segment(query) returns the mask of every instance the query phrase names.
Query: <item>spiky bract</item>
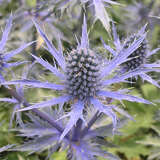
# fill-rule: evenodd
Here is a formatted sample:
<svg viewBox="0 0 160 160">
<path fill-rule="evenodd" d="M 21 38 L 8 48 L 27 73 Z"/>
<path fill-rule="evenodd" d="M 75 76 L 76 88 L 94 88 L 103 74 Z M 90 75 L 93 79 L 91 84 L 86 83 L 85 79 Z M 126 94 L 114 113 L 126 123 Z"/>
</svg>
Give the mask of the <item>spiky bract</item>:
<svg viewBox="0 0 160 160">
<path fill-rule="evenodd" d="M 4 80 L 4 76 L 3 78 L 2 74 L 4 71 L 4 70 L 12 67 L 17 66 L 26 62 L 13 62 L 9 63 L 9 62 L 12 58 L 14 55 L 18 54 L 22 51 L 27 47 L 34 43 L 35 42 L 31 42 L 27 44 L 25 44 L 20 47 L 19 48 L 6 53 L 4 53 L 4 49 L 7 41 L 8 40 L 8 36 L 12 27 L 12 20 L 13 18 L 11 14 L 10 16 L 7 23 L 2 35 L 2 37 L 0 43 L 0 53 L 1 51 L 0 56 L 0 82 L 3 82 Z"/>
<path fill-rule="evenodd" d="M 108 147 L 108 145 L 107 140 L 104 138 L 112 136 L 112 124 L 105 125 L 97 127 L 92 127 L 89 134 L 88 134 L 84 137 L 79 140 L 81 141 L 75 141 L 70 138 L 70 140 L 66 138 L 61 142 L 59 142 L 60 135 L 59 132 L 48 123 L 34 114 L 28 113 L 27 116 L 30 120 L 30 122 L 25 122 L 23 127 L 18 127 L 14 130 L 19 132 L 20 136 L 25 137 L 29 138 L 28 139 L 24 144 L 17 146 L 14 147 L 10 150 L 15 151 L 22 151 L 20 152 L 28 151 L 31 153 L 37 152 L 41 152 L 47 149 L 48 149 L 48 158 L 55 152 L 61 150 L 66 150 L 67 152 L 67 160 L 97 160 L 97 156 L 109 159 L 118 160 L 118 157 L 115 156 L 103 149 L 103 146 Z M 50 107 L 43 109 L 43 112 L 54 120 L 61 118 L 63 114 L 63 109 L 61 112 L 55 109 L 54 110 Z M 67 123 L 64 119 L 58 120 L 58 124 L 64 127 L 68 124 Z M 126 120 L 122 120 L 118 122 L 121 127 L 125 124 Z M 102 140 L 104 141 L 100 140 L 100 136 Z M 70 134 L 74 134 L 73 132 Z"/>
</svg>

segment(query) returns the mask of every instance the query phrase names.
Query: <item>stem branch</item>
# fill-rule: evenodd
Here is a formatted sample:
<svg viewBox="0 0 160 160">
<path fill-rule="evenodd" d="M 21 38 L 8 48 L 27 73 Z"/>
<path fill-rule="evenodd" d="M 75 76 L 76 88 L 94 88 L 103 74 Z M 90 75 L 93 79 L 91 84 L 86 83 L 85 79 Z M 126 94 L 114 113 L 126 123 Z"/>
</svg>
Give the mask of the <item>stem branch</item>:
<svg viewBox="0 0 160 160">
<path fill-rule="evenodd" d="M 37 115 L 41 118 L 46 121 L 52 126 L 57 129 L 60 133 L 62 133 L 64 129 L 60 126 L 52 119 L 43 112 L 42 112 L 37 109 L 32 109 L 31 111 Z M 26 107 L 30 106 L 30 104 L 22 97 L 17 93 L 14 89 L 8 88 L 5 87 L 9 94 L 11 95 L 21 103 L 24 103 L 22 104 Z M 66 137 L 68 137 L 67 135 Z"/>
<path fill-rule="evenodd" d="M 73 132 L 72 141 L 78 141 L 79 137 L 80 139 L 80 134 L 83 122 L 80 118 L 77 122 L 75 127 L 74 128 Z"/>
<path fill-rule="evenodd" d="M 83 138 L 87 133 L 91 127 L 96 121 L 100 116 L 101 115 L 98 110 L 93 116 L 86 127 L 82 130 L 81 134 L 81 138 Z"/>
</svg>

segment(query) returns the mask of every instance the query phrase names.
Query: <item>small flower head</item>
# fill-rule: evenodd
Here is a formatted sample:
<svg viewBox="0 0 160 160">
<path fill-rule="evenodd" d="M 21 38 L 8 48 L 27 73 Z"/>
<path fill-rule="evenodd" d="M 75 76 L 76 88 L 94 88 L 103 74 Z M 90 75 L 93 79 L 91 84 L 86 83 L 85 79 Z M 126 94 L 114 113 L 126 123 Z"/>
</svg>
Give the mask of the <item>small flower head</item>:
<svg viewBox="0 0 160 160">
<path fill-rule="evenodd" d="M 127 61 L 123 64 L 127 72 L 128 71 L 133 70 L 138 68 L 139 67 L 143 64 L 145 63 L 148 50 L 146 49 L 148 49 L 147 46 L 147 41 L 145 38 L 144 40 L 141 44 L 139 48 L 136 49 L 138 50 L 135 50 L 129 57 L 128 55 L 128 59 L 131 59 Z M 128 38 L 127 40 L 124 44 L 124 48 L 128 48 L 137 38 L 138 40 L 138 34 L 137 36 L 136 34 Z"/>
<path fill-rule="evenodd" d="M 139 76 L 144 82 L 144 80 L 149 82 L 158 87 L 160 87 L 158 83 L 148 75 L 145 73 L 152 72 L 159 72 L 160 64 L 159 62 L 152 63 L 148 63 L 149 61 L 149 57 L 157 53 L 160 49 L 160 48 L 157 48 L 151 51 L 149 50 L 148 43 L 146 37 L 145 37 L 139 46 L 128 56 L 124 62 L 120 64 L 120 69 L 119 76 L 117 76 L 115 77 L 115 81 L 117 81 L 121 79 L 121 81 L 123 81 L 128 78 L 132 77 L 136 77 Z M 102 40 L 103 44 L 105 49 L 109 51 L 113 56 L 114 57 L 118 56 L 121 52 L 124 52 L 124 49 L 125 51 L 128 46 L 129 48 L 132 42 L 133 44 L 135 40 L 136 42 L 144 33 L 145 35 L 146 26 L 148 25 L 144 25 L 137 33 L 132 36 L 131 36 L 122 44 L 116 31 L 114 24 L 112 24 L 113 36 L 114 40 L 114 44 L 116 49 L 113 49 L 109 46 Z"/>
</svg>

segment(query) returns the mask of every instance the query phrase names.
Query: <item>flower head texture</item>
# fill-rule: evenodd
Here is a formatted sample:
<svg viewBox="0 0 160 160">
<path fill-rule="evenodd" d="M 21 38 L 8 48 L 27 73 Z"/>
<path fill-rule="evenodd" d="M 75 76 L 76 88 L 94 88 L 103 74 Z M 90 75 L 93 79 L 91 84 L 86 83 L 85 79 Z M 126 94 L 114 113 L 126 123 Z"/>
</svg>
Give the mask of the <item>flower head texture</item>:
<svg viewBox="0 0 160 160">
<path fill-rule="evenodd" d="M 97 91 L 98 91 L 100 86 L 99 79 L 100 75 L 99 71 L 100 65 L 98 61 L 98 59 L 95 55 L 94 52 L 87 48 L 83 49 L 79 48 L 81 49 L 75 50 L 73 50 L 70 54 L 67 60 L 66 73 L 66 80 L 67 78 L 66 84 L 68 92 L 68 93 L 78 99 L 83 100 L 87 98 L 89 96 L 95 96 Z"/>
<path fill-rule="evenodd" d="M 25 62 L 13 62 L 9 63 L 9 62 L 12 58 L 15 55 L 19 53 L 27 47 L 31 45 L 34 42 L 31 42 L 27 44 L 22 45 L 21 47 L 12 51 L 5 53 L 3 53 L 4 48 L 6 44 L 8 37 L 9 34 L 12 27 L 12 20 L 13 18 L 11 14 L 10 16 L 7 23 L 2 35 L 2 37 L 0 43 L 0 53 L 1 51 L 0 56 L 0 82 L 3 82 L 4 80 L 4 76 L 3 78 L 2 74 L 5 70 L 6 69 L 10 68 L 11 67 L 17 66 L 24 63 Z"/>
<path fill-rule="evenodd" d="M 123 80 L 128 78 L 131 77 L 135 77 L 139 76 L 143 80 L 147 81 L 158 87 L 160 87 L 158 83 L 147 74 L 149 72 L 160 72 L 160 65 L 159 61 L 158 61 L 154 63 L 149 63 L 149 57 L 157 53 L 160 49 L 160 48 L 152 49 L 154 50 L 150 51 L 149 46 L 147 39 L 145 37 L 141 44 L 133 53 L 128 56 L 126 61 L 120 65 L 120 72 L 119 76 L 116 76 L 115 79 Z M 139 33 L 134 34 L 129 37 L 122 44 L 121 42 L 118 35 L 117 34 L 116 29 L 114 24 L 112 24 L 113 28 L 112 27 L 113 32 L 113 36 L 115 48 L 117 48 L 115 50 L 113 49 L 109 46 L 102 40 L 104 47 L 107 50 L 113 55 L 113 57 L 117 56 L 120 52 L 124 50 L 128 47 L 135 41 L 143 34 L 144 34 L 146 27 L 146 25 L 143 26 L 138 32 Z"/>
<path fill-rule="evenodd" d="M 133 119 L 132 117 L 118 107 L 109 103 L 106 99 L 107 98 L 120 101 L 124 100 L 141 103 L 152 104 L 152 103 L 142 98 L 140 98 L 127 94 L 125 94 L 126 90 L 112 91 L 108 89 L 110 85 L 120 82 L 125 81 L 125 77 L 118 79 L 114 78 L 108 78 L 116 69 L 120 65 L 127 61 L 127 57 L 131 55 L 141 44 L 145 38 L 145 33 L 141 34 L 130 46 L 122 51 L 117 55 L 108 63 L 104 65 L 96 58 L 96 53 L 89 48 L 89 42 L 87 30 L 87 26 L 86 21 L 84 15 L 84 20 L 82 30 L 81 43 L 78 42 L 77 50 L 75 49 L 65 58 L 63 55 L 62 48 L 60 40 L 58 50 L 53 46 L 35 20 L 35 25 L 38 31 L 46 43 L 47 49 L 52 55 L 56 60 L 61 69 L 57 69 L 57 68 L 46 61 L 33 55 L 36 61 L 44 67 L 49 70 L 60 79 L 60 83 L 56 84 L 47 82 L 42 82 L 35 80 L 20 80 L 2 83 L 7 85 L 14 84 L 19 84 L 31 86 L 35 88 L 46 88 L 59 91 L 63 95 L 58 97 L 32 105 L 28 107 L 18 110 L 23 111 L 50 106 L 58 104 L 62 105 L 65 103 L 71 103 L 71 111 L 60 118 L 65 118 L 69 117 L 68 122 L 65 127 L 60 137 L 60 141 L 65 137 L 76 124 L 80 120 L 86 123 L 84 116 L 84 113 L 87 107 L 94 107 L 97 112 L 103 113 L 111 118 L 113 122 L 113 132 L 117 126 L 117 117 L 115 111 L 120 113 L 131 119 Z M 128 78 L 133 75 L 130 75 Z"/>
<path fill-rule="evenodd" d="M 131 54 L 128 58 L 131 59 L 124 63 L 124 65 L 126 69 L 126 71 L 137 69 L 139 67 L 143 64 L 145 63 L 147 51 L 147 45 L 146 38 L 142 43 L 140 47 Z M 134 35 L 130 37 L 129 38 L 125 43 L 123 47 L 125 48 L 129 46 L 134 40 L 138 38 L 137 35 Z"/>
</svg>

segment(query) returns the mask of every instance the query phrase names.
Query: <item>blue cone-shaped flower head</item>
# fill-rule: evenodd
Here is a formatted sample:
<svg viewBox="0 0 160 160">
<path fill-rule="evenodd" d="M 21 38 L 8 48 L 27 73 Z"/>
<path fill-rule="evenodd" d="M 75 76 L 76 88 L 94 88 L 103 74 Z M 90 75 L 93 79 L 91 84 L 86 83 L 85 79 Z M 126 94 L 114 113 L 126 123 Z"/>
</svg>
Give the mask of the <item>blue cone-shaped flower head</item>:
<svg viewBox="0 0 160 160">
<path fill-rule="evenodd" d="M 63 95 L 43 102 L 38 103 L 22 109 L 19 111 L 23 111 L 37 108 L 41 108 L 53 105 L 58 104 L 62 105 L 67 102 L 72 102 L 69 104 L 72 104 L 70 112 L 69 112 L 61 118 L 69 117 L 68 122 L 63 131 L 59 139 L 62 140 L 76 124 L 80 120 L 86 123 L 84 117 L 84 113 L 87 106 L 94 107 L 97 112 L 103 113 L 111 118 L 113 122 L 113 128 L 115 129 L 117 126 L 117 117 L 114 111 L 116 111 L 132 119 L 127 113 L 116 106 L 111 104 L 112 101 L 106 101 L 106 97 L 112 100 L 125 100 L 137 102 L 141 103 L 152 104 L 148 101 L 131 95 L 125 94 L 126 90 L 112 91 L 108 89 L 110 85 L 121 82 L 125 82 L 126 78 L 133 76 L 129 74 L 125 76 L 117 77 L 112 77 L 112 75 L 119 65 L 123 64 L 127 59 L 140 45 L 144 41 L 146 33 L 141 34 L 128 48 L 124 49 L 110 61 L 102 64 L 94 51 L 90 49 L 89 44 L 86 21 L 84 16 L 84 22 L 83 22 L 81 42 L 78 42 L 77 49 L 72 50 L 70 54 L 65 58 L 63 55 L 62 48 L 60 40 L 58 50 L 53 46 L 39 26 L 35 21 L 35 25 L 38 31 L 46 43 L 47 49 L 53 56 L 62 70 L 58 69 L 54 66 L 40 58 L 33 56 L 36 60 L 38 62 L 47 69 L 49 70 L 60 79 L 60 83 L 56 84 L 47 82 L 42 82 L 35 80 L 20 80 L 16 81 L 6 82 L 3 84 L 19 84 L 28 85 L 37 88 L 46 88 L 59 91 Z"/>
<path fill-rule="evenodd" d="M 149 46 L 147 39 L 146 37 L 142 42 L 140 46 L 133 52 L 128 56 L 126 61 L 120 65 L 120 69 L 119 76 L 116 76 L 116 80 L 118 78 L 124 80 L 124 78 L 135 77 L 139 76 L 143 80 L 145 80 L 149 82 L 158 87 L 160 87 L 158 83 L 147 74 L 145 73 L 152 72 L 159 72 L 160 65 L 159 61 L 158 61 L 154 63 L 149 63 L 149 57 L 157 53 L 160 49 L 160 48 L 152 49 L 154 50 L 150 51 Z M 123 45 L 122 43 L 121 43 L 118 35 L 117 34 L 114 24 L 112 24 L 113 28 L 113 33 L 114 43 L 116 50 L 113 49 L 102 41 L 105 49 L 109 51 L 113 56 L 114 57 L 127 48 L 135 41 L 145 33 L 145 30 L 147 25 L 144 25 L 138 32 L 138 33 L 132 35 L 124 41 Z"/>
<path fill-rule="evenodd" d="M 4 72 L 4 70 L 9 68 L 12 67 L 17 66 L 24 63 L 25 62 L 15 62 L 9 63 L 9 62 L 12 58 L 15 55 L 19 53 L 24 49 L 32 44 L 34 42 L 31 42 L 27 44 L 22 45 L 21 47 L 12 51 L 5 53 L 4 52 L 4 48 L 6 44 L 8 37 L 9 34 L 12 27 L 12 20 L 13 18 L 11 14 L 7 22 L 5 29 L 4 29 L 0 43 L 0 82 L 3 82 L 4 80 L 3 75 L 2 77 L 2 72 Z"/>
<path fill-rule="evenodd" d="M 81 100 L 85 100 L 90 96 L 96 96 L 97 91 L 98 91 L 100 86 L 100 82 L 99 80 L 100 74 L 99 69 L 100 71 L 100 65 L 98 59 L 93 51 L 88 48 L 79 48 L 81 49 L 74 50 L 71 52 L 67 59 L 66 72 L 66 86 L 68 94 L 69 94 L 74 97 Z"/>
<path fill-rule="evenodd" d="M 147 41 L 145 38 L 143 42 L 142 42 L 140 47 L 136 50 L 129 56 L 128 55 L 128 59 L 131 59 L 127 61 L 123 64 L 122 64 L 124 67 L 126 71 L 134 70 L 138 68 L 146 62 L 147 51 L 148 51 L 147 45 Z M 132 42 L 138 38 L 138 34 L 137 36 L 136 34 L 128 38 L 124 44 L 123 48 L 128 48 Z"/>
</svg>

